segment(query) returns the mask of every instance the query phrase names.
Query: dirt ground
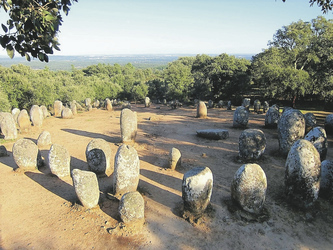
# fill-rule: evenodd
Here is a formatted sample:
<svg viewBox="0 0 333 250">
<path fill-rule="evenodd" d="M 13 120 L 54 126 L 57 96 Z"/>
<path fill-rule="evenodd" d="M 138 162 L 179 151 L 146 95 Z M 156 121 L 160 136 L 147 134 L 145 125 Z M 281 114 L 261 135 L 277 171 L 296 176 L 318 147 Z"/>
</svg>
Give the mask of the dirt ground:
<svg viewBox="0 0 333 250">
<path fill-rule="evenodd" d="M 320 198 L 318 204 L 310 211 L 299 211 L 285 202 L 283 190 L 284 184 L 285 159 L 278 154 L 278 143 L 276 129 L 264 129 L 264 115 L 251 112 L 248 127 L 261 129 L 266 134 L 267 146 L 263 158 L 257 162 L 266 173 L 268 186 L 263 217 L 253 221 L 233 206 L 230 199 L 230 185 L 235 172 L 243 163 L 238 160 L 238 139 L 242 130 L 232 128 L 233 111 L 222 109 L 208 109 L 208 119 L 196 119 L 196 110 L 192 107 L 184 107 L 175 110 L 165 106 L 145 108 L 140 104 L 132 106 L 138 115 L 138 133 L 135 146 L 140 158 L 140 180 L 138 189 L 145 199 L 145 224 L 143 230 L 135 234 L 128 229 L 119 230 L 118 202 L 107 197 L 112 185 L 112 176 L 99 178 L 100 192 L 99 208 L 85 210 L 78 201 L 70 177 L 60 179 L 50 174 L 47 161 L 49 147 L 40 151 L 47 164 L 39 170 L 26 172 L 18 171 L 11 152 L 14 141 L 1 141 L 8 151 L 8 157 L 0 157 L 0 245 L 2 249 L 333 249 L 333 203 Z M 80 113 L 73 119 L 68 120 L 52 117 L 45 119 L 42 128 L 33 127 L 29 133 L 19 134 L 19 138 L 29 138 L 35 142 L 42 130 L 51 132 L 52 142 L 65 146 L 71 155 L 71 168 L 87 169 L 85 150 L 88 143 L 94 138 L 101 138 L 109 142 L 114 156 L 120 144 L 120 109 L 111 112 L 94 108 L 93 111 Z M 192 225 L 181 217 L 182 200 L 181 195 L 181 186 L 183 174 L 190 169 L 197 166 L 207 166 L 212 170 L 214 178 L 213 191 L 211 202 L 206 214 L 196 225 Z M 215 128 L 228 129 L 229 139 L 215 141 L 196 137 L 196 130 Z M 178 148 L 182 154 L 182 166 L 174 171 L 167 169 L 168 155 L 172 147 Z M 332 136 L 329 136 L 329 147 L 327 159 L 333 160 Z M 323 126 L 323 118 L 329 113 L 321 113 L 318 124 Z"/>
</svg>

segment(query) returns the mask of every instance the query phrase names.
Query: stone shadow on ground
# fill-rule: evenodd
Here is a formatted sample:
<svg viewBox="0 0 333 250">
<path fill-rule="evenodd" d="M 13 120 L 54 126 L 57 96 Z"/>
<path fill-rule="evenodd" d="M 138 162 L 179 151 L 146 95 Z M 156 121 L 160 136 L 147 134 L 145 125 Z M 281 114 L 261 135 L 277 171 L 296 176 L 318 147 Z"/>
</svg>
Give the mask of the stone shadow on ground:
<svg viewBox="0 0 333 250">
<path fill-rule="evenodd" d="M 85 131 L 81 130 L 73 129 L 60 129 L 63 131 L 74 134 L 86 137 L 93 139 L 94 139 L 98 138 L 103 139 L 108 142 L 115 143 L 120 143 L 121 141 L 121 140 L 120 136 L 116 137 L 117 136 L 110 136 L 98 133 Z"/>
<path fill-rule="evenodd" d="M 77 198 L 74 188 L 74 187 L 62 180 L 54 176 L 50 175 L 46 175 L 41 173 L 29 172 L 25 172 L 25 175 L 46 189 L 56 195 L 74 204 L 76 202 Z"/>
</svg>

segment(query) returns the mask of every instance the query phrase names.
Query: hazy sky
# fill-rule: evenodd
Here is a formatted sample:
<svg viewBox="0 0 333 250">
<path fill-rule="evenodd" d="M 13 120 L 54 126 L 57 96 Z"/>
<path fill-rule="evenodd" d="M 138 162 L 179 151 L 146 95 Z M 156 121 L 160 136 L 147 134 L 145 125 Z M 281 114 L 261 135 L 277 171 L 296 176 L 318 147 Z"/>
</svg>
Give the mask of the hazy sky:
<svg viewBox="0 0 333 250">
<path fill-rule="evenodd" d="M 80 0 L 71 7 L 69 15 L 64 17 L 64 22 L 60 29 L 59 39 L 61 51 L 54 54 L 59 55 L 84 55 L 143 54 L 219 54 L 223 53 L 234 54 L 256 54 L 267 48 L 267 44 L 277 30 L 297 20 L 310 21 L 320 15 L 332 20 L 332 13 L 323 15 L 319 7 L 315 6 L 310 7 L 307 0 L 289 0 L 285 3 L 280 0 L 171 0 L 96 0 L 92 1 Z M 4 13 L 2 9 L 0 21 L 4 23 Z M 0 55 L 6 55 L 5 51 L 1 50 Z"/>
</svg>

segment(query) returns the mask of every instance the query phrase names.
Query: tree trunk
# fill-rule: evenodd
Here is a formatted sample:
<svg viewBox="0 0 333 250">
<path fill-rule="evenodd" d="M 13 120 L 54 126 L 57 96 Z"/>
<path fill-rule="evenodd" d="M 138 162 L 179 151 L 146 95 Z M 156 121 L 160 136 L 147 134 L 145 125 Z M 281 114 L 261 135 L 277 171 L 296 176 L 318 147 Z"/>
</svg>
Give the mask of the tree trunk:
<svg viewBox="0 0 333 250">
<path fill-rule="evenodd" d="M 296 103 L 297 95 L 294 95 L 293 99 L 292 100 L 292 108 L 296 108 Z"/>
</svg>

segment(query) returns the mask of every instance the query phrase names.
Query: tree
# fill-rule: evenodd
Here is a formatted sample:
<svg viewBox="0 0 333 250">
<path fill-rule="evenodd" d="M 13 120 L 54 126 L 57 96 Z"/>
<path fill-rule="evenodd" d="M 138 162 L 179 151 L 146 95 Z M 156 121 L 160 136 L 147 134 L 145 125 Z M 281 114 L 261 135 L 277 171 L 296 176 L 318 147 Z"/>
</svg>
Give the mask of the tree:
<svg viewBox="0 0 333 250">
<path fill-rule="evenodd" d="M 309 0 L 310 6 L 314 6 L 312 5 L 316 4 L 320 7 L 321 7 L 322 12 L 324 13 L 328 13 L 328 11 L 331 11 L 333 7 L 333 1 L 329 0 Z M 284 2 L 287 0 L 281 0 Z"/>
<path fill-rule="evenodd" d="M 0 35 L 0 43 L 3 48 L 6 49 L 7 53 L 10 58 L 14 57 L 14 51 L 18 52 L 23 57 L 24 55 L 29 62 L 31 60 L 31 56 L 45 62 L 49 62 L 48 54 L 53 54 L 53 50 L 60 50 L 57 38 L 59 27 L 62 23 L 61 10 L 67 15 L 72 2 L 77 2 L 77 0 L 4 0 L 0 2 L 0 8 L 2 8 L 9 14 L 9 18 L 6 24 L 1 24 L 4 35 Z"/>
</svg>

